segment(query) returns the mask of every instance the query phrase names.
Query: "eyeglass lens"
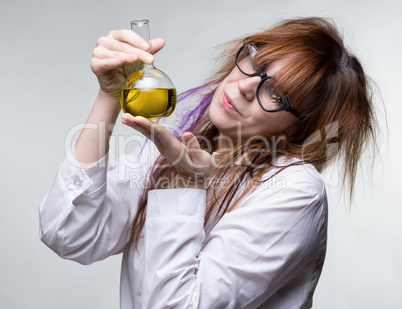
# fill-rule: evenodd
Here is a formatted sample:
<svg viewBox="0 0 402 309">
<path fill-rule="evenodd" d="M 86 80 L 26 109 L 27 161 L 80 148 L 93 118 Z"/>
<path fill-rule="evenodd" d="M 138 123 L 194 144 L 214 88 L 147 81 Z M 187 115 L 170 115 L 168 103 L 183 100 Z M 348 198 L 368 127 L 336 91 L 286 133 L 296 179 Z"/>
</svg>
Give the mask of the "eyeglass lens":
<svg viewBox="0 0 402 309">
<path fill-rule="evenodd" d="M 259 86 L 257 90 L 257 96 L 263 108 L 269 111 L 274 111 L 283 108 L 284 104 L 283 98 L 279 94 L 275 93 L 269 84 L 270 79 L 265 79 Z M 246 44 L 242 49 L 238 56 L 238 61 L 237 61 L 239 69 L 245 74 L 250 76 L 254 76 L 258 75 L 258 70 L 253 63 L 253 58 L 257 52 L 257 48 L 252 44 Z"/>
</svg>

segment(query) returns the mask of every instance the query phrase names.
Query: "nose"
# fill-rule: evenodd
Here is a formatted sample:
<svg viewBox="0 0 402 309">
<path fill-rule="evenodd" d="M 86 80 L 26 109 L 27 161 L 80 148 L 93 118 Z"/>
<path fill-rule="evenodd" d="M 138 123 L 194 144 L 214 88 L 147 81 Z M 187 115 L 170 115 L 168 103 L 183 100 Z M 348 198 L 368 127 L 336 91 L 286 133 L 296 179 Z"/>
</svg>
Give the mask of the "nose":
<svg viewBox="0 0 402 309">
<path fill-rule="evenodd" d="M 261 80 L 261 76 L 254 76 L 252 77 L 247 77 L 238 81 L 238 87 L 240 91 L 245 97 L 248 101 L 253 101 L 256 95 L 256 92 L 258 85 Z"/>
</svg>

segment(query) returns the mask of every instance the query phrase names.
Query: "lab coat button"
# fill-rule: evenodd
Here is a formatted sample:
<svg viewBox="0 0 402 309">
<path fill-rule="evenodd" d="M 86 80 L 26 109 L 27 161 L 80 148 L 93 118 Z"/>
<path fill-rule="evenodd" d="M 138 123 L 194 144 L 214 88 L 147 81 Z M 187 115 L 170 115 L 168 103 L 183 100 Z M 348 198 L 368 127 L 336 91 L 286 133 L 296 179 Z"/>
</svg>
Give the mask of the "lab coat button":
<svg viewBox="0 0 402 309">
<path fill-rule="evenodd" d="M 74 181 L 74 184 L 77 188 L 81 188 L 82 184 L 82 181 L 78 178 L 77 177 Z"/>
</svg>

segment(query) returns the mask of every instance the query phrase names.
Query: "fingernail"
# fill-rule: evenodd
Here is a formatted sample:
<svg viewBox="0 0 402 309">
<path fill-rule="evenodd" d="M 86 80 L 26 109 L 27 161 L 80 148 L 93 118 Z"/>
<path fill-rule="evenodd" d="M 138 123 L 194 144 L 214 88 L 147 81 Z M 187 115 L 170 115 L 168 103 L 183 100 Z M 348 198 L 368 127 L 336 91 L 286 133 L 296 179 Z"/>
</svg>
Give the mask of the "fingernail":
<svg viewBox="0 0 402 309">
<path fill-rule="evenodd" d="M 149 49 L 149 44 L 147 43 L 141 43 L 140 46 L 140 48 L 146 51 L 150 50 Z"/>
<path fill-rule="evenodd" d="M 147 64 L 152 64 L 154 60 L 154 57 L 151 55 L 149 55 L 145 57 L 145 60 Z"/>
</svg>

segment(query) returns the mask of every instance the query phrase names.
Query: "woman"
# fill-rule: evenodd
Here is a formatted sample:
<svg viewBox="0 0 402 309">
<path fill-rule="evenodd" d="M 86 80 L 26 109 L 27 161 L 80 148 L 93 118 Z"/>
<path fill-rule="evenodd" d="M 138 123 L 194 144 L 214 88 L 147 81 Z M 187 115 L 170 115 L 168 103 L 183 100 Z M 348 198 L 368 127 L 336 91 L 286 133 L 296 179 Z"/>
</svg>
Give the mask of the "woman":
<svg viewBox="0 0 402 309">
<path fill-rule="evenodd" d="M 324 184 L 318 174 L 333 160 L 342 163 L 352 191 L 357 167 L 364 146 L 374 137 L 373 109 L 366 77 L 358 60 L 347 51 L 337 31 L 328 21 L 316 17 L 284 21 L 271 29 L 231 42 L 224 51 L 220 67 L 208 83 L 183 95 L 182 102 L 190 98 L 199 98 L 199 104 L 183 120 L 177 132 L 184 132 L 180 139 L 145 118 L 123 114 L 122 122 L 147 136 L 156 146 L 161 155 L 156 160 L 154 148 L 148 143 L 140 150 L 121 159 L 107 172 L 109 139 L 120 109 L 119 100 L 120 89 L 126 77 L 122 66 L 141 61 L 152 64 L 154 54 L 164 46 L 163 40 L 157 39 L 146 42 L 129 30 L 112 31 L 108 36 L 100 38 L 94 51 L 91 66 L 99 81 L 100 89 L 86 125 L 60 169 L 52 188 L 40 206 L 41 239 L 60 256 L 86 264 L 123 252 L 121 280 L 121 308 L 311 308 L 313 293 L 321 272 L 326 251 L 327 201 Z M 127 164 L 138 159 L 144 164 Z"/>
</svg>

